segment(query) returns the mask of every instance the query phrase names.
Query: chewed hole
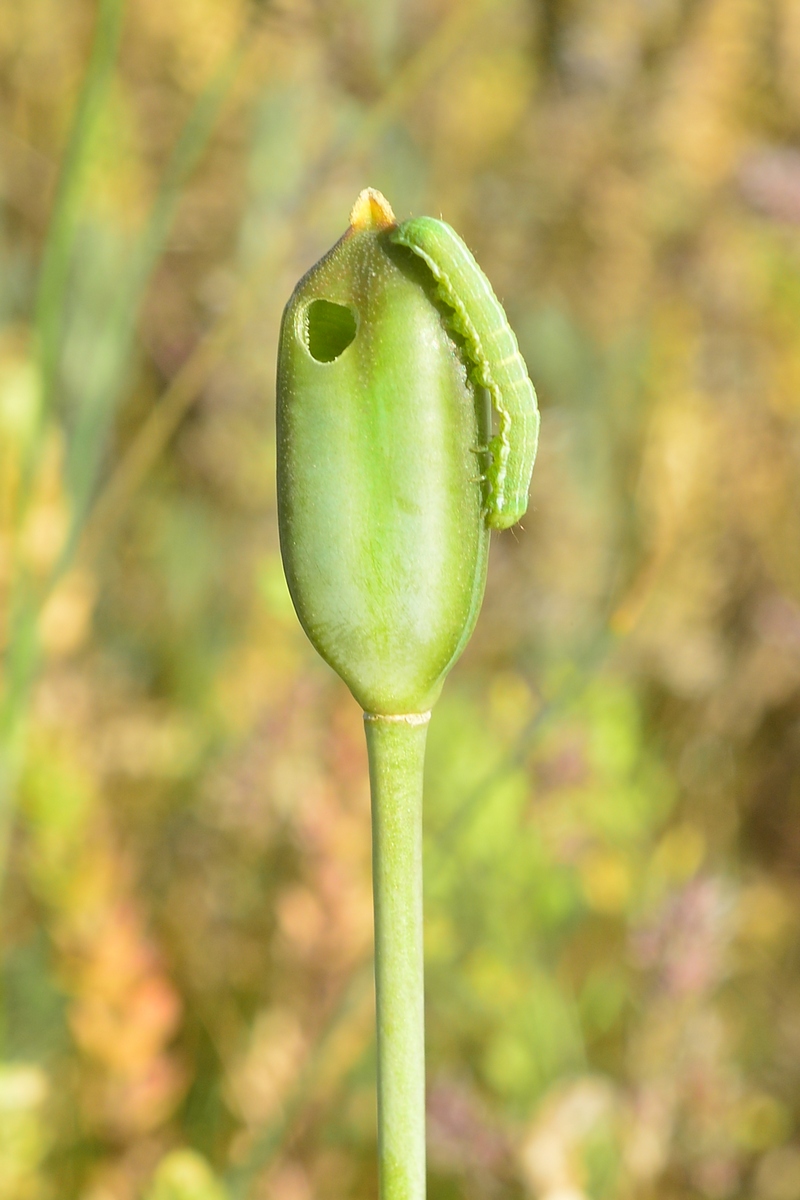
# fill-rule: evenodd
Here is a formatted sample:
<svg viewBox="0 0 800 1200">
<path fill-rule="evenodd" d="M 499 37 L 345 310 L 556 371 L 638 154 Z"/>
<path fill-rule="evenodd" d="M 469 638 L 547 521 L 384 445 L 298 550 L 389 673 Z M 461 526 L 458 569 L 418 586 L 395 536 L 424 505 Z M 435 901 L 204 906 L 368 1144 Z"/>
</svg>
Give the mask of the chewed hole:
<svg viewBox="0 0 800 1200">
<path fill-rule="evenodd" d="M 316 299 L 309 304 L 305 316 L 305 340 L 310 353 L 315 360 L 327 363 L 336 360 L 353 341 L 356 334 L 356 320 L 354 312 L 348 307 L 322 299 Z"/>
</svg>

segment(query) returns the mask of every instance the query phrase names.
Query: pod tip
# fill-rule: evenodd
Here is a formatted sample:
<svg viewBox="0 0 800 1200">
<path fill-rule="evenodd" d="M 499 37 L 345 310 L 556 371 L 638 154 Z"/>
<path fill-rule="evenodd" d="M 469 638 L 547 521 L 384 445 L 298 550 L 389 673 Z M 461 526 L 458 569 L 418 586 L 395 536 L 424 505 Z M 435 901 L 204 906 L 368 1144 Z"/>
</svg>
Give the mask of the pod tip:
<svg viewBox="0 0 800 1200">
<path fill-rule="evenodd" d="M 365 188 L 359 195 L 351 211 L 350 218 L 350 227 L 355 232 L 371 231 L 377 232 L 396 226 L 396 219 L 390 204 L 379 190 L 371 188 Z"/>
</svg>

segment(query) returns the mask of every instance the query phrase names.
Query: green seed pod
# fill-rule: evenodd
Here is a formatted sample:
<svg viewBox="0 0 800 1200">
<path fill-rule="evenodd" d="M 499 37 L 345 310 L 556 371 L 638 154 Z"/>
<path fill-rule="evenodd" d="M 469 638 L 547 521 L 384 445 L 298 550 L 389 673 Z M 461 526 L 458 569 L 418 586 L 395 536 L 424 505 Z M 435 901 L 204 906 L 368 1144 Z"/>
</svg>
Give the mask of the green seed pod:
<svg viewBox="0 0 800 1200">
<path fill-rule="evenodd" d="M 445 675 L 461 652 L 473 628 L 484 590 L 488 544 L 482 459 L 491 434 L 485 394 L 472 380 L 463 340 L 454 330 L 429 268 L 412 251 L 391 241 L 396 222 L 385 198 L 369 188 L 356 201 L 347 233 L 300 281 L 284 312 L 279 349 L 277 400 L 278 494 L 281 549 L 290 591 L 302 625 L 319 653 L 342 677 L 366 712 L 383 715 L 423 713 L 437 700 Z"/>
</svg>

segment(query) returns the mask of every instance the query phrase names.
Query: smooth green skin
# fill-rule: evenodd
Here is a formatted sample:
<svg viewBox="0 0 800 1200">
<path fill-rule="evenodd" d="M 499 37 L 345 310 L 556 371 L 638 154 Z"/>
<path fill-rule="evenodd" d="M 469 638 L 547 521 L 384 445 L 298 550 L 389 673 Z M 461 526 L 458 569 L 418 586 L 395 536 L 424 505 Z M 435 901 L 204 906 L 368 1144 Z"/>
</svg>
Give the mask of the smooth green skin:
<svg viewBox="0 0 800 1200">
<path fill-rule="evenodd" d="M 384 715 L 426 712 L 438 696 L 446 674 L 471 635 L 484 591 L 489 533 L 483 517 L 480 447 L 488 443 L 484 398 L 468 379 L 464 357 L 447 325 L 429 270 L 407 250 L 392 245 L 385 231 L 351 229 L 299 283 L 286 308 L 281 330 L 277 392 L 278 510 L 282 554 L 289 587 L 300 621 L 317 650 L 345 681 L 366 712 Z M 317 362 L 307 348 L 305 326 L 308 304 L 318 298 L 351 307 L 358 323 L 355 339 L 334 362 Z"/>
<path fill-rule="evenodd" d="M 381 1200 L 423 1200 L 425 1193 L 425 1105 L 422 843 L 423 765 L 428 724 L 373 717 L 365 721 L 370 767 L 373 843 L 373 887 L 375 914 L 375 962 L 378 1057 L 378 1119 L 380 1186 Z"/>
</svg>

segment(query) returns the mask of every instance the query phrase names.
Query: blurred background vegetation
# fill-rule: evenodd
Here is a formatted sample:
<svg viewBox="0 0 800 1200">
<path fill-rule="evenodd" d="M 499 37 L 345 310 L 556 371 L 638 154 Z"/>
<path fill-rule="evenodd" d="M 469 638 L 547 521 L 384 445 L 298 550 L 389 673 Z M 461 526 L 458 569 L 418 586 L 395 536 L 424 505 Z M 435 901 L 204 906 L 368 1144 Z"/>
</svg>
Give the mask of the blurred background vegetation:
<svg viewBox="0 0 800 1200">
<path fill-rule="evenodd" d="M 494 539 L 486 603 L 470 648 L 449 679 L 430 730 L 425 844 L 430 1186 L 432 1200 L 800 1199 L 800 142 L 800 7 L 795 0 L 338 0 L 0 0 L 0 858 L 3 862 L 0 1051 L 0 1200 L 365 1200 L 376 1193 L 368 791 L 360 712 L 307 643 L 290 608 L 276 546 L 272 377 L 280 312 L 296 280 L 343 230 L 354 195 L 366 184 L 382 188 L 399 214 L 440 213 L 465 236 L 505 302 L 541 397 L 543 437 L 525 526 Z"/>
</svg>

